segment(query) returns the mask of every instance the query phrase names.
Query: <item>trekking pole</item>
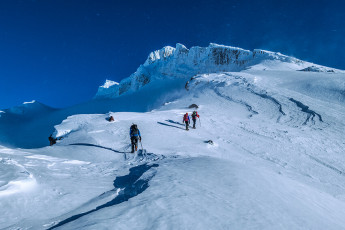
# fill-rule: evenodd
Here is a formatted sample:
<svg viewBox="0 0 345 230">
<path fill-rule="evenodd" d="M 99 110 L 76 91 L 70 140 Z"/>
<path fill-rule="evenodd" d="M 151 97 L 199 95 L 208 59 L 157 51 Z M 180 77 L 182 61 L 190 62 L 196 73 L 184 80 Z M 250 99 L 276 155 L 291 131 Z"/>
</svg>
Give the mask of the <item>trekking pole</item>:
<svg viewBox="0 0 345 230">
<path fill-rule="evenodd" d="M 143 152 L 143 146 L 141 140 L 140 142 L 142 150 Z"/>
<path fill-rule="evenodd" d="M 140 142 L 142 150 L 142 155 L 143 153 L 146 158 L 147 156 L 146 151 L 144 151 L 143 146 L 141 140 Z"/>
<path fill-rule="evenodd" d="M 200 117 L 198 118 L 199 120 L 200 128 L 201 126 L 201 121 Z"/>
</svg>

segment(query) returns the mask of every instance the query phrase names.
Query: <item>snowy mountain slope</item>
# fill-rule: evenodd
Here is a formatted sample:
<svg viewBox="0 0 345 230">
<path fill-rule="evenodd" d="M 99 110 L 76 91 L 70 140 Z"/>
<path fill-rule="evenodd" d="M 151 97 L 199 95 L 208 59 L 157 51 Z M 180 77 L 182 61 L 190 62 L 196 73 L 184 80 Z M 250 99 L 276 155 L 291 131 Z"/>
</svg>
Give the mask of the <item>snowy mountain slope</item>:
<svg viewBox="0 0 345 230">
<path fill-rule="evenodd" d="M 207 47 L 194 47 L 187 49 L 183 44 L 177 44 L 175 48 L 168 46 L 156 51 L 150 53 L 145 63 L 138 68 L 130 77 L 123 80 L 118 84 L 113 83 L 109 87 L 107 83 L 99 88 L 96 98 L 114 98 L 125 93 L 133 92 L 155 80 L 159 79 L 176 78 L 183 78 L 187 79 L 192 77 L 197 74 L 206 73 L 228 72 L 241 71 L 250 68 L 276 69 L 299 70 L 307 71 L 314 70 L 320 72 L 336 72 L 337 70 L 317 65 L 278 53 L 257 49 L 250 51 L 235 47 L 220 45 L 212 43 Z"/>
<path fill-rule="evenodd" d="M 265 59 L 247 68 L 233 72 L 204 73 L 190 76 L 193 72 L 181 69 L 179 65 L 164 68 L 156 66 L 158 74 L 153 74 L 149 84 L 112 98 L 103 97 L 70 108 L 49 112 L 44 119 L 24 119 L 22 124 L 32 128 L 25 129 L 18 125 L 22 135 L 28 137 L 27 142 L 32 141 L 34 147 L 39 145 L 40 137 L 48 138 L 44 131 L 48 126 L 55 136 L 62 139 L 52 147 L 21 149 L 9 147 L 16 136 L 1 140 L 7 147 L 0 147 L 0 209 L 3 214 L 0 218 L 0 229 L 331 229 L 345 229 L 344 150 L 344 118 L 345 112 L 343 93 L 345 82 L 345 75 L 342 71 L 328 72 L 315 72 L 297 71 L 310 64 L 303 62 L 282 60 Z M 143 138 L 142 146 L 144 150 L 134 154 L 129 153 L 129 128 L 132 123 L 138 124 Z M 197 129 L 185 130 L 181 120 L 184 113 L 194 111 L 188 108 L 193 103 L 199 105 L 198 112 L 201 116 L 197 123 Z M 158 66 L 173 65 L 170 58 L 177 54 L 173 47 L 152 54 L 149 65 L 163 61 Z M 0 118 L 3 136 L 15 124 Z M 161 71 L 171 72 L 175 68 L 180 75 L 159 77 Z M 115 117 L 114 123 L 105 119 L 111 115 Z M 201 58 L 202 52 L 191 51 Z M 188 90 L 184 89 L 188 79 Z M 208 144 L 209 139 L 215 144 Z"/>
<path fill-rule="evenodd" d="M 184 95 L 184 87 L 187 81 L 197 74 L 222 72 L 227 71 L 236 71 L 255 70 L 265 74 L 264 70 L 284 71 L 295 76 L 301 76 L 298 74 L 294 75 L 294 71 L 308 69 L 309 67 L 313 69 L 317 68 L 321 73 L 325 72 L 333 76 L 338 76 L 331 73 L 342 73 L 342 71 L 320 66 L 278 53 L 261 50 L 250 51 L 234 47 L 212 44 L 207 47 L 193 47 L 189 49 L 178 43 L 175 48 L 167 47 L 151 53 L 145 63 L 139 67 L 137 71 L 119 83 L 107 80 L 103 86 L 99 87 L 94 99 L 73 107 L 61 109 L 52 109 L 37 102 L 24 104 L 20 106 L 5 110 L 0 115 L 0 145 L 25 148 L 46 147 L 48 137 L 53 131 L 53 126 L 58 124 L 69 116 L 76 114 L 105 113 L 112 111 L 121 111 L 144 112 L 157 108 L 168 101 L 175 99 Z M 328 88 L 328 94 L 333 97 L 342 98 L 342 85 Z M 310 83 L 309 79 L 303 82 L 308 85 L 302 87 L 310 87 L 310 92 L 316 91 L 314 97 L 318 97 L 318 91 L 319 84 Z M 37 131 L 35 136 L 28 134 L 33 129 Z M 292 83 L 293 87 L 301 86 Z M 319 82 L 328 84 L 327 81 Z"/>
<path fill-rule="evenodd" d="M 5 145 L 9 147 L 34 147 L 38 145 L 33 143 L 40 143 L 43 137 L 42 134 L 44 135 L 44 141 L 48 140 L 46 134 L 53 130 L 52 126 L 48 126 L 53 122 L 61 122 L 61 119 L 52 119 L 49 117 L 54 116 L 59 110 L 49 107 L 43 104 L 36 101 L 26 102 L 21 105 L 13 107 L 12 108 L 3 110 L 0 116 L 0 145 Z M 32 135 L 32 130 L 37 130 L 36 135 Z M 44 130 L 48 130 L 48 132 L 44 132 Z"/>
<path fill-rule="evenodd" d="M 26 121 L 31 120 L 36 118 L 37 114 L 42 113 L 47 113 L 47 114 L 55 111 L 56 110 L 36 101 L 32 101 L 30 102 L 25 102 L 21 105 L 12 107 L 12 108 L 1 111 L 1 120 L 6 122 L 10 122 L 14 120 L 16 120 L 16 122 L 20 120 L 24 120 Z"/>
<path fill-rule="evenodd" d="M 326 98 L 329 92 L 336 92 L 345 81 L 344 74 L 310 73 L 296 71 L 256 70 L 251 69 L 247 71 L 197 75 L 189 84 L 189 91 L 180 92 L 178 97 L 171 97 L 169 102 L 149 112 L 121 112 L 101 114 L 72 115 L 55 128 L 57 137 L 63 137 L 56 146 L 27 150 L 2 148 L 0 152 L 3 164 L 10 173 L 2 177 L 0 209 L 5 211 L 0 222 L 0 228 L 9 229 L 19 228 L 28 229 L 97 229 L 101 228 L 140 229 L 230 229 L 344 229 L 345 188 L 343 184 L 345 168 L 343 163 L 344 135 L 344 109 L 341 98 L 335 94 Z M 133 122 L 138 124 L 143 138 L 143 146 L 148 152 L 142 156 L 129 154 L 129 127 Z M 201 117 L 197 124 L 197 129 L 186 132 L 182 123 L 182 114 L 193 111 L 187 107 L 193 103 L 198 104 Z M 105 121 L 109 115 L 114 115 L 115 122 Z M 207 144 L 207 140 L 213 140 L 214 145 Z M 133 95 L 144 91 L 145 87 Z M 23 186 L 16 189 L 15 184 Z"/>
<path fill-rule="evenodd" d="M 185 92 L 185 79 L 167 79 L 154 81 L 147 87 L 132 94 L 124 95 L 120 97 L 112 99 L 102 98 L 104 99 L 91 100 L 84 103 L 67 108 L 50 111 L 42 110 L 37 110 L 34 114 L 29 116 L 25 113 L 21 115 L 14 114 L 14 115 L 5 110 L 4 115 L 0 119 L 0 145 L 3 145 L 11 147 L 30 148 L 34 148 L 46 146 L 49 144 L 48 137 L 54 130 L 54 126 L 60 123 L 69 116 L 76 114 L 107 113 L 110 111 L 126 111 L 145 112 L 161 106 L 167 101 L 175 99 L 186 93 Z M 36 130 L 35 135 L 32 135 L 32 130 Z"/>
</svg>

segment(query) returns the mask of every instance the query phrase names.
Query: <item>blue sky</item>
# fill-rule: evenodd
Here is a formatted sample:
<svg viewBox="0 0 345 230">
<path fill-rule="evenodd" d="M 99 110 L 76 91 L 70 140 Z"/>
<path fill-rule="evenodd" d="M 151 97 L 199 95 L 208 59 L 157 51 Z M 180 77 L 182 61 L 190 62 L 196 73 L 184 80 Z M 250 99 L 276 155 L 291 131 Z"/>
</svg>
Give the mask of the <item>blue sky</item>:
<svg viewBox="0 0 345 230">
<path fill-rule="evenodd" d="M 273 0 L 252 1 L 248 0 L 209 1 L 167 0 L 126 1 L 50 0 L 31 1 L 26 0 L 1 0 L 0 5 L 0 109 L 8 108 L 34 99 L 53 107 L 67 107 L 91 99 L 97 91 L 98 86 L 104 83 L 105 79 L 119 81 L 134 72 L 146 59 L 149 53 L 166 45 L 184 44 L 188 47 L 195 46 L 206 46 L 211 42 L 240 47 L 246 49 L 262 48 L 294 56 L 301 59 L 336 68 L 345 69 L 345 15 L 343 11 L 345 2 L 336 0 L 295 1 Z"/>
</svg>

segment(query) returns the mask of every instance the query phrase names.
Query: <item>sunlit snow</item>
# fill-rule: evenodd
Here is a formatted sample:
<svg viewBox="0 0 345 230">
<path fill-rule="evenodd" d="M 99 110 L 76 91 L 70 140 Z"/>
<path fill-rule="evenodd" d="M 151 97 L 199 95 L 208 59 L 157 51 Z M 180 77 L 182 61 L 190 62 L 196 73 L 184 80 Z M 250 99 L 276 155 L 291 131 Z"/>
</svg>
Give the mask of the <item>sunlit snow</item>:
<svg viewBox="0 0 345 230">
<path fill-rule="evenodd" d="M 20 107 L 21 114 L 6 109 L 0 118 L 0 229 L 288 229 L 345 229 L 345 167 L 344 160 L 345 72 L 324 67 L 311 68 L 321 71 L 299 71 L 317 65 L 268 51 L 246 51 L 241 49 L 213 44 L 206 48 L 199 47 L 189 49 L 179 44 L 176 49 L 170 47 L 152 53 L 145 65 L 140 67 L 134 75 L 107 91 L 99 91 L 95 99 L 70 108 L 55 110 L 41 105 L 29 114 L 30 107 Z M 236 57 L 235 50 L 241 55 L 261 55 L 260 60 L 252 59 L 245 65 L 240 67 L 242 62 L 218 65 L 212 55 L 219 57 L 231 52 L 230 62 Z M 136 154 L 130 153 L 129 128 L 133 123 L 137 124 L 143 137 Z M 196 129 L 186 130 L 182 120 L 185 113 L 192 114 L 191 104 L 197 104 L 200 117 L 196 123 Z M 51 133 L 57 140 L 57 144 L 49 146 L 48 137 Z M 110 116 L 114 116 L 114 122 L 107 121 Z"/>
</svg>

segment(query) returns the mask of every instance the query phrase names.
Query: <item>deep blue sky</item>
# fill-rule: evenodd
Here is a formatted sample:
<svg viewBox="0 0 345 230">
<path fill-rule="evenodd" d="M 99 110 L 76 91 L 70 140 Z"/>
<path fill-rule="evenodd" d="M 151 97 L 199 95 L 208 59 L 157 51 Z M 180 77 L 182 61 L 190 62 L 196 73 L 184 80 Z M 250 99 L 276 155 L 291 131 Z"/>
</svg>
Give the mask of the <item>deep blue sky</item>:
<svg viewBox="0 0 345 230">
<path fill-rule="evenodd" d="M 345 1 L 337 0 L 292 1 L 276 0 L 262 0 L 194 1 L 182 0 L 167 1 L 161 0 L 154 1 L 146 0 L 130 1 L 46 0 L 36 1 L 0 0 L 0 108 L 8 108 L 34 99 L 54 107 L 66 107 L 92 98 L 101 84 L 107 79 L 119 81 L 134 72 L 146 59 L 149 53 L 166 45 L 185 44 L 188 48 L 195 45 L 206 46 L 212 42 L 249 49 L 258 48 L 281 52 L 301 59 L 336 68 L 345 69 Z"/>
</svg>

